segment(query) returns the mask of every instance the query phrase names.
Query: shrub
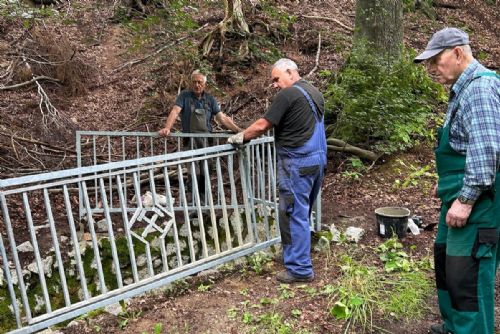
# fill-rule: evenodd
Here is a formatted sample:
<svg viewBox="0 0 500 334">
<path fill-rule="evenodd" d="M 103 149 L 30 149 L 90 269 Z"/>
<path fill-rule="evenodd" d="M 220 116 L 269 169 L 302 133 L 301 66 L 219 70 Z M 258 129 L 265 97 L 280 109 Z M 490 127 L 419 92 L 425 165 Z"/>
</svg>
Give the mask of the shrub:
<svg viewBox="0 0 500 334">
<path fill-rule="evenodd" d="M 430 137 L 430 132 L 428 128 L 429 121 L 433 119 L 433 109 L 440 102 L 444 102 L 446 98 L 444 90 L 442 86 L 432 81 L 423 67 L 414 65 L 412 61 L 415 52 L 404 50 L 400 59 L 392 64 L 388 64 L 370 54 L 364 46 L 360 46 L 352 52 L 345 68 L 336 75 L 330 75 L 331 82 L 325 93 L 327 111 L 326 122 L 335 122 L 333 136 L 353 144 L 369 148 L 379 152 L 389 154 L 412 147 L 415 143 L 415 139 Z"/>
</svg>

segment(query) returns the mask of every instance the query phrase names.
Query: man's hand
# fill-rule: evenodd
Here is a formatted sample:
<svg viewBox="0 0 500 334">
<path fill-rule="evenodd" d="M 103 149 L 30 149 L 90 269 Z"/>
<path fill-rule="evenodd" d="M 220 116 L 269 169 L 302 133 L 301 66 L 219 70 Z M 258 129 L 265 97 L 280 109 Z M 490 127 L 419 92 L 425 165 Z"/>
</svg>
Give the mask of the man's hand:
<svg viewBox="0 0 500 334">
<path fill-rule="evenodd" d="M 460 228 L 465 226 L 472 210 L 472 205 L 460 203 L 458 199 L 453 202 L 451 207 L 448 211 L 446 217 L 446 224 L 450 227 Z"/>
<path fill-rule="evenodd" d="M 164 128 L 159 131 L 159 135 L 162 136 L 169 136 L 171 131 L 170 128 L 164 127 L 166 128 Z"/>
<path fill-rule="evenodd" d="M 244 132 L 240 132 L 228 138 L 228 143 L 235 145 L 243 145 L 244 141 Z"/>
</svg>

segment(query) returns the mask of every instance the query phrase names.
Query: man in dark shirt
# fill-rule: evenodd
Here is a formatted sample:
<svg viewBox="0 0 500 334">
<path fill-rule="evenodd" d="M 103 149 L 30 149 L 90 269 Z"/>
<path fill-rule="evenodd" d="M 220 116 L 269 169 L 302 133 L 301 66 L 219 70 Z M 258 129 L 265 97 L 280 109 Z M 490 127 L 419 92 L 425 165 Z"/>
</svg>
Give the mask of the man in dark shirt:
<svg viewBox="0 0 500 334">
<path fill-rule="evenodd" d="M 196 69 L 191 75 L 191 89 L 182 91 L 176 99 L 175 104 L 171 110 L 167 119 L 165 127 L 158 132 L 162 136 L 166 136 L 170 135 L 172 126 L 181 114 L 181 122 L 182 132 L 187 133 L 207 133 L 212 132 L 212 122 L 213 118 L 226 127 L 234 132 L 243 130 L 235 125 L 231 118 L 225 115 L 220 109 L 219 105 L 213 96 L 205 92 L 206 80 L 206 76 Z M 205 196 L 205 179 L 200 164 L 197 163 L 195 172 L 201 201 L 204 202 Z M 186 149 L 194 149 L 206 147 L 206 141 L 202 138 L 191 138 L 191 141 L 187 140 L 183 142 Z"/>
<path fill-rule="evenodd" d="M 191 89 L 182 91 L 177 98 L 174 106 L 170 112 L 164 128 L 159 131 L 160 136 L 166 136 L 170 135 L 172 126 L 177 119 L 179 114 L 181 114 L 181 120 L 182 132 L 189 133 L 212 132 L 211 122 L 214 117 L 220 123 L 233 132 L 238 132 L 242 130 L 234 123 L 231 118 L 222 113 L 216 99 L 211 95 L 205 92 L 206 82 L 207 78 L 198 69 L 191 74 Z"/>
<path fill-rule="evenodd" d="M 310 282 L 314 277 L 310 253 L 311 242 L 310 237 L 310 221 L 311 209 L 319 192 L 323 178 L 326 161 L 326 140 L 324 128 L 324 100 L 322 94 L 314 87 L 300 77 L 297 66 L 291 59 L 281 59 L 273 65 L 271 74 L 274 87 L 280 89 L 266 114 L 251 125 L 245 130 L 229 138 L 228 143 L 239 144 L 258 137 L 274 126 L 278 160 L 279 214 L 279 221 L 283 250 L 283 259 L 286 270 L 277 275 L 277 280 L 284 283 L 303 282 Z"/>
</svg>

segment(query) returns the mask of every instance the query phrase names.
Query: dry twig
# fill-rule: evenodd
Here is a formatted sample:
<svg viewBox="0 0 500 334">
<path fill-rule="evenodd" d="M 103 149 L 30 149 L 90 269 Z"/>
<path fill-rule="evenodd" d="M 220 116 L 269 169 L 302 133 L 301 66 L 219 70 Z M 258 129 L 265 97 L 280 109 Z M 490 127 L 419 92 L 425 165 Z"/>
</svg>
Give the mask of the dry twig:
<svg viewBox="0 0 500 334">
<path fill-rule="evenodd" d="M 37 83 L 39 86 L 38 81 L 43 80 L 45 80 L 50 81 L 58 83 L 60 82 L 60 80 L 53 78 L 45 76 L 37 76 L 30 80 L 17 84 L 9 86 L 0 86 L 0 90 L 9 90 L 18 88 L 29 85 L 33 83 Z"/>
<path fill-rule="evenodd" d="M 156 51 L 145 56 L 141 58 L 135 59 L 124 64 L 113 70 L 112 73 L 113 73 L 117 72 L 126 67 L 135 65 L 140 63 L 150 58 L 159 54 L 168 48 L 179 43 L 180 42 L 188 38 L 191 35 L 187 35 L 182 37 L 172 42 L 161 47 L 157 50 Z M 192 32 L 195 33 L 203 29 L 208 26 L 208 22 L 206 24 Z"/>
<path fill-rule="evenodd" d="M 318 16 L 305 15 L 301 15 L 302 17 L 307 18 L 314 19 L 325 20 L 337 23 L 338 25 L 347 30 L 351 32 L 354 32 L 354 29 L 344 24 L 338 20 L 333 18 Z"/>
<path fill-rule="evenodd" d="M 310 75 L 316 71 L 319 65 L 319 61 L 321 49 L 321 32 L 319 32 L 318 35 L 318 45 L 316 57 L 315 64 L 314 68 L 304 77 L 309 77 Z"/>
</svg>

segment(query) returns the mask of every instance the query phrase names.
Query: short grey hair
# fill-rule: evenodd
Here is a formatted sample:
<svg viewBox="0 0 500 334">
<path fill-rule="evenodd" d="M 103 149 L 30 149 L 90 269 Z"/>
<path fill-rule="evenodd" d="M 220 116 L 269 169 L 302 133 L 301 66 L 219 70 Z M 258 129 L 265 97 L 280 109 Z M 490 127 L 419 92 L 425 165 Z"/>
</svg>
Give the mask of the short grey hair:
<svg viewBox="0 0 500 334">
<path fill-rule="evenodd" d="M 289 70 L 293 70 L 298 71 L 298 67 L 296 63 L 290 59 L 286 58 L 282 58 L 275 62 L 274 64 L 272 68 L 272 69 L 277 68 L 278 68 L 284 71 Z"/>
<path fill-rule="evenodd" d="M 474 55 L 472 54 L 472 50 L 470 46 L 471 45 L 465 44 L 467 45 L 463 45 L 459 46 L 466 55 L 470 56 Z"/>
<path fill-rule="evenodd" d="M 203 79 L 203 83 L 206 83 L 207 79 L 207 76 L 203 74 L 200 70 L 194 70 L 191 75 L 191 81 L 195 75 L 201 75 Z"/>
</svg>

